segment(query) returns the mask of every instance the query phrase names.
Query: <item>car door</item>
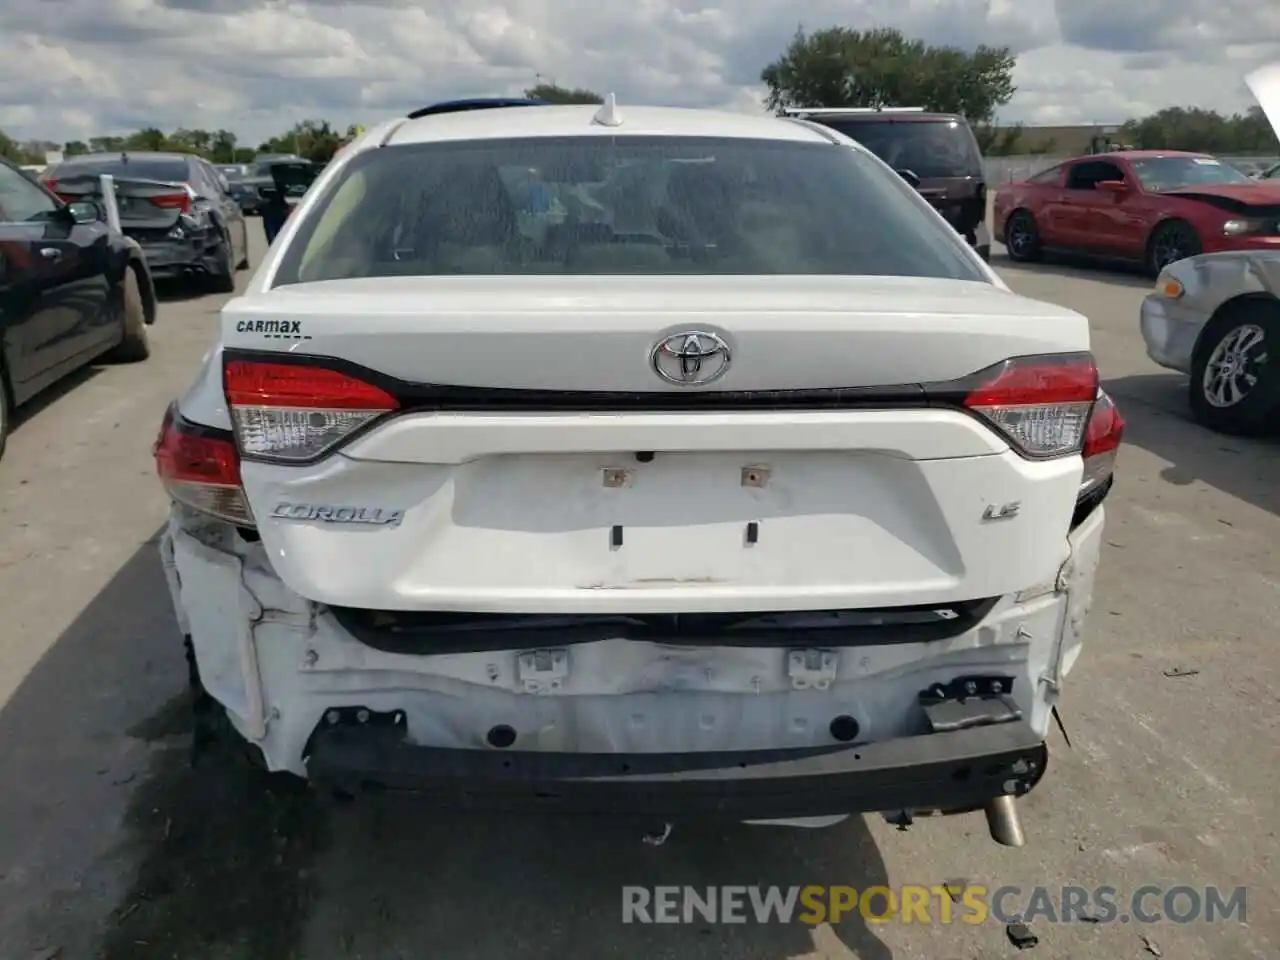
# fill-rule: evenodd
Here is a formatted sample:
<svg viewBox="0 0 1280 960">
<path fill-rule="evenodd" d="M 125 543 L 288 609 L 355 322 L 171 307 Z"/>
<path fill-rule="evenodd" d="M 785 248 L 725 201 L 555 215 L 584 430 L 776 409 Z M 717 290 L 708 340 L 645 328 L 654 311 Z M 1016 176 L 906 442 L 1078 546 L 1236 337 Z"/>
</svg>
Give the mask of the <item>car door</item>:
<svg viewBox="0 0 1280 960">
<path fill-rule="evenodd" d="M 1022 192 L 1015 188 L 1015 194 L 1006 201 L 1006 210 L 997 215 L 1004 216 L 1018 205 L 1029 208 L 1035 218 L 1042 246 L 1053 248 L 1065 245 L 1060 233 L 1063 217 L 1065 192 L 1063 187 L 1066 165 L 1058 165 L 1035 175 L 1027 180 Z"/>
<path fill-rule="evenodd" d="M 238 204 L 231 195 L 229 186 L 223 175 L 210 164 L 202 160 L 196 161 L 201 177 L 201 184 L 198 190 L 208 198 L 225 228 L 231 244 L 233 265 L 240 263 L 247 253 L 247 237 L 243 215 Z"/>
<path fill-rule="evenodd" d="M 1099 189 L 1097 185 L 1103 182 L 1127 182 L 1127 175 L 1123 168 L 1112 160 L 1090 159 L 1076 162 L 1067 172 L 1062 203 L 1062 245 L 1082 252 L 1105 255 L 1116 255 L 1119 241 L 1117 233 L 1116 208 L 1124 199 L 1123 195 Z"/>
<path fill-rule="evenodd" d="M 5 308 L 4 350 L 15 392 L 24 396 L 42 387 L 68 365 L 114 334 L 110 328 L 109 238 L 104 224 L 75 224 L 59 201 L 11 166 L 0 163 L 0 247 L 3 251 L 5 282 Z"/>
</svg>

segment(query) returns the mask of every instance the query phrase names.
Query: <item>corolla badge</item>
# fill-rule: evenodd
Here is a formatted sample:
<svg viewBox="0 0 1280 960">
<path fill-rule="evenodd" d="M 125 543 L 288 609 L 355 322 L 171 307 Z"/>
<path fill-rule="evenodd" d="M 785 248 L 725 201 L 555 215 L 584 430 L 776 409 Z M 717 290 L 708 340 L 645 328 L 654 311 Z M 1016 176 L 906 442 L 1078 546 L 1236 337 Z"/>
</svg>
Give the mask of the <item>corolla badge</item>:
<svg viewBox="0 0 1280 960">
<path fill-rule="evenodd" d="M 312 521 L 334 524 L 360 524 L 380 526 L 399 526 L 404 516 L 404 511 L 364 506 L 336 505 L 284 502 L 279 502 L 270 515 L 276 519 L 300 521 Z"/>
<path fill-rule="evenodd" d="M 689 330 L 672 334 L 659 341 L 651 350 L 650 363 L 657 375 L 667 382 L 681 386 L 695 386 L 708 384 L 720 378 L 728 369 L 731 359 L 730 349 L 723 337 L 709 331 Z"/>
</svg>

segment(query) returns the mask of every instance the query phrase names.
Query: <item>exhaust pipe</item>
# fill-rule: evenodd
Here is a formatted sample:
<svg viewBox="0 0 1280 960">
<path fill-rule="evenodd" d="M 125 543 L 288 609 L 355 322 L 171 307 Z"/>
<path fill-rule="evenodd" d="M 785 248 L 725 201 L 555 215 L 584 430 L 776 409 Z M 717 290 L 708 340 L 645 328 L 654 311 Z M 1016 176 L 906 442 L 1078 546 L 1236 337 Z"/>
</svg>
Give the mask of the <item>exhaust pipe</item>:
<svg viewBox="0 0 1280 960">
<path fill-rule="evenodd" d="M 984 809 L 990 835 L 993 840 L 999 844 L 1012 847 L 1021 847 L 1025 845 L 1025 838 L 1021 825 L 1014 796 L 1004 795 L 991 800 Z"/>
</svg>

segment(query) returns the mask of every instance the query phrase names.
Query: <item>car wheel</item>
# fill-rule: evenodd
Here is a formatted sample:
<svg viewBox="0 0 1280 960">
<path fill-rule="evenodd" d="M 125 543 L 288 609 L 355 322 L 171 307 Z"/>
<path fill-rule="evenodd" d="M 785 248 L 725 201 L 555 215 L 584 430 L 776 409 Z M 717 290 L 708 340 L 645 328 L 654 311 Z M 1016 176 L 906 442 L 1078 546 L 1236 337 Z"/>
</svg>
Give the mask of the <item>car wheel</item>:
<svg viewBox="0 0 1280 960">
<path fill-rule="evenodd" d="M 12 410 L 9 398 L 10 392 L 6 374 L 2 365 L 0 365 L 0 459 L 3 458 L 9 430 Z"/>
<path fill-rule="evenodd" d="M 1034 217 L 1027 210 L 1016 210 L 1007 220 L 1005 230 L 1005 245 L 1010 259 L 1016 262 L 1034 262 L 1041 258 L 1041 244 L 1037 226 Z"/>
<path fill-rule="evenodd" d="M 216 293 L 232 293 L 235 289 L 235 273 L 234 256 L 229 236 L 224 234 L 220 244 L 216 260 L 216 264 L 209 276 L 209 285 L 211 290 Z"/>
<path fill-rule="evenodd" d="M 1269 433 L 1280 427 L 1280 321 L 1280 302 L 1246 301 L 1214 317 L 1206 326 L 1194 351 L 1191 368 L 1190 407 L 1197 421 L 1215 431 L 1231 435 L 1254 436 Z"/>
<path fill-rule="evenodd" d="M 1171 220 L 1158 225 L 1151 235 L 1147 245 L 1146 264 L 1148 274 L 1155 278 L 1166 267 L 1172 263 L 1201 253 L 1203 248 L 1196 230 L 1187 222 L 1180 220 Z"/>
<path fill-rule="evenodd" d="M 146 320 L 146 311 L 137 275 L 133 267 L 127 267 L 121 285 L 121 297 L 116 309 L 119 313 L 123 334 L 123 340 L 105 356 L 106 361 L 114 363 L 134 363 L 146 360 L 150 354 L 149 339 Z"/>
</svg>

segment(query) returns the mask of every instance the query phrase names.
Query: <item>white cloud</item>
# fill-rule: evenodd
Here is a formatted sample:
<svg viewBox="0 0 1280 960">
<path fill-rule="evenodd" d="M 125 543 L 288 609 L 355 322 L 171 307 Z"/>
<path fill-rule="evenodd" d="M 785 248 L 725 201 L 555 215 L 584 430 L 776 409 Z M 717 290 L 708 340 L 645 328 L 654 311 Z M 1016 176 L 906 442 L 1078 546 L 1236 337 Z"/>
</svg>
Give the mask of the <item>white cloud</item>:
<svg viewBox="0 0 1280 960">
<path fill-rule="evenodd" d="M 770 0 L 315 0 L 8 0 L 0 6 L 0 128 L 14 137 L 63 139 L 135 129 L 143 125 L 227 128 L 254 143 L 304 118 L 326 118 L 338 124 L 371 123 L 432 101 L 457 96 L 519 93 L 540 75 L 564 84 L 614 92 L 631 101 L 760 109 L 759 71 L 783 49 L 798 25 L 894 26 L 933 43 L 1010 45 L 1019 54 L 1017 96 L 1004 113 L 1008 119 L 1045 123 L 1115 122 L 1175 103 L 1237 111 L 1252 102 L 1241 78 L 1254 66 L 1280 57 L 1280 35 L 1280 3 L 1252 0 L 811 0 L 802 7 Z"/>
</svg>

